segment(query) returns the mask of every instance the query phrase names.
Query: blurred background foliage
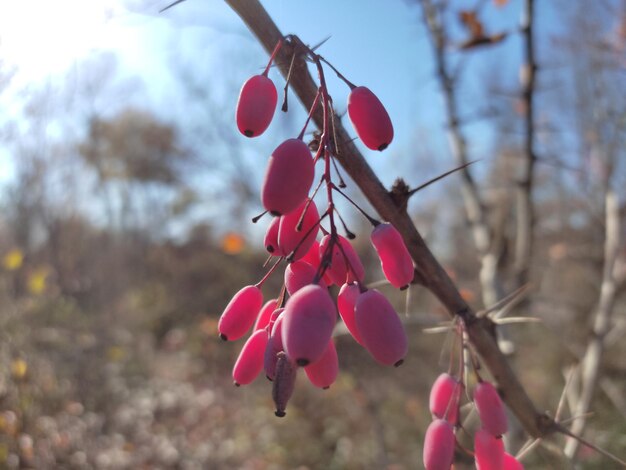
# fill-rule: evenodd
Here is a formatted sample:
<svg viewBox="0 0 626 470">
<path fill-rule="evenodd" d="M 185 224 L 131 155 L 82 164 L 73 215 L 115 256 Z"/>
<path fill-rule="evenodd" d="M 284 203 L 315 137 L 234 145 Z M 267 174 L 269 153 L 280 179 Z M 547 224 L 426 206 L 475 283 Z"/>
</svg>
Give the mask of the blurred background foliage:
<svg viewBox="0 0 626 470">
<path fill-rule="evenodd" d="M 216 334 L 217 319 L 234 291 L 261 278 L 266 255 L 260 243 L 267 219 L 254 226 L 249 218 L 259 211 L 258 190 L 264 161 L 255 154 L 268 154 L 277 141 L 296 129 L 291 117 L 279 117 L 269 138 L 252 144 L 236 134 L 233 118 L 238 82 L 225 80 L 220 91 L 203 86 L 207 71 L 163 51 L 179 87 L 171 110 L 141 100 L 148 78 L 119 75 L 120 61 L 114 50 L 95 50 L 73 68 L 42 82 L 19 82 L 19 66 L 0 61 L 3 107 L 0 140 L 3 179 L 0 192 L 0 468 L 72 468 L 419 469 L 423 435 L 430 420 L 427 397 L 431 383 L 446 366 L 451 337 L 424 334 L 422 329 L 444 318 L 442 310 L 428 293 L 414 286 L 408 294 L 381 287 L 406 317 L 411 353 L 402 367 L 393 370 L 379 366 L 347 335 L 338 330 L 337 343 L 342 374 L 328 392 L 315 389 L 301 376 L 286 419 L 274 418 L 267 380 L 260 378 L 251 386 L 234 389 L 229 374 L 242 342 L 222 345 Z M 626 12 L 624 3 L 606 1 L 573 7 L 554 33 L 539 12 L 538 48 L 541 52 L 538 124 L 544 162 L 537 169 L 535 253 L 531 264 L 534 290 L 523 314 L 541 318 L 542 324 L 519 324 L 507 330 L 517 349 L 510 359 L 539 409 L 554 412 L 563 388 L 565 372 L 585 350 L 602 275 L 604 229 L 601 192 L 610 171 L 620 199 L 621 233 L 625 234 L 625 134 Z M 476 174 L 492 218 L 511 242 L 511 191 L 520 156 L 520 103 L 516 96 L 517 68 L 495 68 L 489 52 L 501 46 L 495 44 L 456 56 L 461 69 L 472 54 L 483 56 L 470 65 L 482 78 L 460 89 L 467 115 L 478 112 L 481 124 L 467 133 L 483 151 L 485 126 L 495 137 Z M 411 202 L 413 217 L 473 307 L 482 308 L 477 259 L 454 175 Z M 587 438 L 618 455 L 626 455 L 626 349 L 624 342 L 626 300 L 623 281 L 616 298 L 613 330 L 608 338 Z M 441 121 L 402 125 L 416 140 L 406 139 L 397 152 L 409 157 L 396 166 L 375 162 L 388 179 L 402 174 L 413 186 L 454 165 L 437 141 L 446 139 Z M 231 60 L 207 72 L 227 75 L 236 68 L 239 76 L 256 73 L 267 58 L 260 50 L 232 50 L 225 45 Z M 370 282 L 381 280 L 382 274 L 368 239 L 368 226 L 355 216 L 348 216 Z M 549 449 L 539 448 L 528 457 L 527 468 L 566 468 Z M 515 13 L 519 1 L 478 2 L 497 32 L 499 7 Z M 126 2 L 124 10 L 150 18 L 168 2 Z M 579 468 L 611 468 L 596 454 L 583 447 L 579 459 Z M 448 1 L 446 21 L 455 32 L 458 12 L 474 4 Z M 506 244 L 500 263 L 504 285 L 512 272 L 511 246 Z M 423 28 L 416 2 L 403 2 L 416 28 Z M 265 298 L 275 297 L 281 287 L 280 275 L 264 286 Z M 433 71 L 425 67 L 413 78 L 428 82 Z M 626 252 L 622 242 L 618 261 L 623 271 Z M 370 16 L 380 6 L 368 2 Z"/>
</svg>

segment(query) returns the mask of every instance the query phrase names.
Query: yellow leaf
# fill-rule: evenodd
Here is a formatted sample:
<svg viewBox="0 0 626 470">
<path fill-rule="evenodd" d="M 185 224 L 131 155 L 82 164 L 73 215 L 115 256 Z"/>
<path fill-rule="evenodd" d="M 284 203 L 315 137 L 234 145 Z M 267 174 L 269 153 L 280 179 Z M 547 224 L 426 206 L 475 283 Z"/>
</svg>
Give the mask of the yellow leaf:
<svg viewBox="0 0 626 470">
<path fill-rule="evenodd" d="M 47 280 L 49 273 L 49 269 L 45 267 L 39 267 L 32 272 L 28 277 L 27 284 L 28 290 L 31 294 L 38 295 L 42 294 L 45 290 L 47 286 Z"/>
<path fill-rule="evenodd" d="M 24 255 L 20 249 L 13 249 L 4 256 L 3 261 L 3 265 L 5 269 L 11 271 L 19 269 L 23 263 Z"/>
<path fill-rule="evenodd" d="M 222 239 L 222 249 L 225 253 L 230 254 L 236 254 L 240 253 L 243 249 L 245 245 L 245 241 L 243 237 L 239 234 L 232 232 L 228 232 Z"/>
<path fill-rule="evenodd" d="M 19 379 L 23 379 L 26 375 L 28 370 L 28 366 L 26 362 L 22 359 L 17 359 L 12 362 L 11 367 L 11 371 L 14 378 Z"/>
</svg>

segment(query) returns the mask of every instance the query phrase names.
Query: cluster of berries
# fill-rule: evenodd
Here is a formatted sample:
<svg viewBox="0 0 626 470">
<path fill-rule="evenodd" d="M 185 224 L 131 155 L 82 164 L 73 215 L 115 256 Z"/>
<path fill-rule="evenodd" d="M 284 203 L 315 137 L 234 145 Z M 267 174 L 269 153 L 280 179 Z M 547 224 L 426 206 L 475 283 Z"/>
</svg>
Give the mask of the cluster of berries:
<svg viewBox="0 0 626 470">
<path fill-rule="evenodd" d="M 426 470 L 451 470 L 456 446 L 455 428 L 460 426 L 460 408 L 462 396 L 465 389 L 464 382 L 447 373 L 443 373 L 437 378 L 431 389 L 429 405 L 433 420 L 426 431 L 423 454 L 423 460 Z M 496 389 L 491 383 L 478 377 L 478 381 L 473 390 L 473 403 L 477 411 L 481 426 L 474 436 L 474 457 L 477 470 L 523 470 L 523 465 L 513 456 L 505 452 L 502 436 L 507 432 L 508 424 L 504 406 Z"/>
<path fill-rule="evenodd" d="M 369 216 L 341 191 L 344 182 L 334 185 L 330 166 L 337 153 L 334 128 L 335 113 L 325 84 L 323 63 L 331 67 L 351 89 L 348 101 L 348 114 L 358 136 L 368 148 L 383 151 L 393 139 L 393 127 L 384 106 L 369 89 L 353 85 L 323 58 L 298 41 L 292 44 L 298 53 L 304 53 L 317 67 L 320 85 L 306 122 L 299 136 L 285 141 L 273 151 L 267 166 L 261 192 L 261 203 L 272 216 L 263 242 L 274 263 L 259 283 L 247 286 L 237 292 L 225 309 L 218 323 L 220 338 L 231 341 L 239 339 L 254 325 L 253 332 L 244 345 L 233 369 L 233 378 L 236 385 L 244 385 L 253 381 L 262 371 L 273 384 L 272 394 L 276 405 L 276 416 L 284 416 L 287 403 L 293 391 L 297 371 L 302 368 L 313 385 L 326 389 L 335 381 L 338 371 L 338 359 L 332 336 L 339 315 L 352 335 L 380 364 L 399 366 L 407 352 L 407 339 L 402 322 L 388 300 L 378 291 L 364 286 L 365 269 L 349 240 L 355 236 L 346 227 L 333 202 L 333 194 L 345 196 L 373 225 L 371 241 L 380 258 L 383 271 L 390 284 L 401 289 L 408 287 L 414 276 L 413 262 L 400 234 L 391 224 L 381 222 Z M 280 46 L 279 42 L 264 72 L 251 78 L 243 85 L 237 105 L 236 120 L 240 132 L 247 137 L 259 137 L 268 127 L 276 109 L 278 93 L 267 74 Z M 279 296 L 263 304 L 262 284 L 281 263 L 285 263 L 284 284 Z M 320 104 L 323 112 L 323 125 L 314 153 L 302 139 L 308 124 Z M 321 215 L 313 199 L 324 183 L 326 190 L 327 206 Z M 309 197 L 315 175 L 314 166 L 323 161 L 324 169 L 320 183 Z M 337 215 L 346 230 L 346 237 L 339 234 L 335 222 Z M 333 285 L 340 287 L 336 300 L 330 289 Z M 321 224 L 326 218 L 328 223 L 327 229 Z"/>
</svg>

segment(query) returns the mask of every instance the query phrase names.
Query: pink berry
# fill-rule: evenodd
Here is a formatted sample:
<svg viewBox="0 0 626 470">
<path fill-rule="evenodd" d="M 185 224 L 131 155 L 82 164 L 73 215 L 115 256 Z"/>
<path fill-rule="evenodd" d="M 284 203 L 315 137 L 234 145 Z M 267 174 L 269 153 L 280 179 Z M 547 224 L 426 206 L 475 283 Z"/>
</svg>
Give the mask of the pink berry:
<svg viewBox="0 0 626 470">
<path fill-rule="evenodd" d="M 272 396 L 276 406 L 275 416 L 279 417 L 284 417 L 287 404 L 294 390 L 297 372 L 297 368 L 292 363 L 284 352 L 280 352 L 277 356 L 276 369 L 276 373 L 272 389 Z"/>
<path fill-rule="evenodd" d="M 301 259 L 301 261 L 305 261 L 312 265 L 314 268 L 319 269 L 321 260 L 320 257 L 319 242 L 315 240 L 312 245 L 308 251 Z M 328 275 L 326 271 L 322 277 L 322 279 L 325 285 L 328 286 L 333 284 Z"/>
<path fill-rule="evenodd" d="M 317 270 L 307 262 L 301 261 L 296 261 L 289 264 L 285 270 L 284 277 L 285 286 L 289 294 L 292 295 L 301 288 L 307 285 L 312 284 Z"/>
<path fill-rule="evenodd" d="M 337 377 L 339 368 L 337 352 L 332 338 L 329 342 L 327 347 L 320 359 L 313 363 L 307 365 L 304 369 L 307 376 L 313 385 L 325 389 L 329 388 L 335 381 Z"/>
<path fill-rule="evenodd" d="M 347 328 L 353 337 L 359 344 L 363 344 L 356 322 L 355 315 L 355 307 L 357 299 L 360 294 L 360 290 L 357 284 L 353 283 L 350 284 L 346 283 L 341 288 L 337 298 L 337 306 L 340 315 Z"/>
<path fill-rule="evenodd" d="M 284 251 L 280 249 L 278 241 L 279 228 L 282 217 L 274 217 L 271 222 L 267 229 L 264 239 L 264 245 L 267 251 L 273 256 L 283 256 L 285 255 Z"/>
<path fill-rule="evenodd" d="M 225 309 L 220 318 L 218 324 L 218 330 L 220 337 L 224 340 L 234 341 L 240 338 L 252 327 L 259 312 L 263 301 L 263 296 L 261 290 L 257 287 L 253 285 L 249 285 L 237 292 Z"/>
<path fill-rule="evenodd" d="M 495 436 L 500 436 L 508 431 L 508 423 L 505 408 L 495 387 L 490 382 L 482 381 L 476 385 L 473 393 L 473 397 L 483 429 Z"/>
<path fill-rule="evenodd" d="M 411 257 L 400 233 L 396 230 L 394 226 L 388 223 L 382 223 L 375 227 L 371 235 L 371 241 L 376 250 L 381 261 L 382 268 L 386 278 L 394 287 L 402 289 L 408 287 L 414 276 L 414 267 Z"/>
<path fill-rule="evenodd" d="M 426 431 L 423 451 L 423 462 L 426 470 L 450 470 L 451 466 L 453 462 L 455 446 L 455 438 L 453 426 L 449 422 L 439 419 L 435 419 L 429 426 Z"/>
<path fill-rule="evenodd" d="M 232 374 L 235 385 L 246 385 L 255 380 L 263 367 L 264 359 L 264 354 L 268 340 L 268 332 L 264 329 L 259 329 L 254 332 L 245 343 L 234 366 Z"/>
<path fill-rule="evenodd" d="M 304 212 L 308 199 L 300 204 L 296 210 L 282 216 L 278 234 L 278 243 L 282 252 L 287 255 L 294 251 L 293 260 L 297 260 L 303 257 L 308 251 L 314 243 L 319 229 L 319 215 L 315 203 L 311 200 Z M 304 211 L 301 228 L 297 227 Z"/>
<path fill-rule="evenodd" d="M 272 314 L 277 308 L 277 299 L 271 299 L 266 302 L 262 307 L 258 315 L 254 326 L 254 330 L 263 329 L 269 324 L 270 318 Z"/>
<path fill-rule="evenodd" d="M 247 80 L 244 84 L 240 92 L 236 110 L 236 120 L 239 131 L 244 135 L 248 137 L 254 137 L 263 133 L 269 125 L 272 119 L 277 103 L 277 91 L 271 79 L 263 75 L 256 75 Z"/>
<path fill-rule="evenodd" d="M 476 432 L 474 439 L 474 451 L 477 470 L 502 470 L 504 466 L 504 445 L 501 438 L 493 435 L 488 431 L 484 429 L 481 429 Z"/>
<path fill-rule="evenodd" d="M 300 139 L 293 138 L 285 141 L 276 148 L 270 157 L 262 186 L 261 199 L 264 207 L 274 215 L 280 215 L 287 214 L 295 210 L 306 198 L 314 178 L 314 166 L 313 159 L 308 146 Z"/>
<path fill-rule="evenodd" d="M 513 456 L 505 452 L 504 457 L 504 461 L 503 470 L 524 470 L 524 467 L 522 463 Z"/>
<path fill-rule="evenodd" d="M 349 241 L 344 237 L 337 234 L 332 247 L 332 254 L 329 258 L 327 251 L 333 237 L 330 233 L 322 238 L 320 245 L 320 256 L 323 263 L 327 258 L 330 262 L 330 265 L 326 272 L 334 284 L 341 285 L 347 282 L 362 281 L 365 275 L 365 270 L 356 252 Z"/>
<path fill-rule="evenodd" d="M 366 87 L 360 86 L 352 89 L 348 99 L 348 114 L 350 119 L 357 134 L 367 148 L 381 151 L 388 147 L 392 140 L 394 135 L 393 126 L 386 110 L 378 98 Z"/>
<path fill-rule="evenodd" d="M 278 354 L 284 350 L 282 338 L 282 314 L 284 310 L 282 308 L 273 312 L 268 328 L 269 337 L 264 354 L 264 366 L 266 377 L 270 380 L 274 380 L 276 371 L 276 365 Z"/>
<path fill-rule="evenodd" d="M 387 299 L 378 291 L 374 289 L 363 293 L 358 296 L 355 308 L 356 325 L 361 336 L 363 345 L 380 364 L 400 366 L 407 353 L 408 347 L 407 337 L 403 325 L 394 309 Z"/>
<path fill-rule="evenodd" d="M 318 360 L 323 354 L 331 337 L 336 320 L 336 309 L 327 289 L 315 284 L 310 284 L 297 291 L 287 302 L 282 323 L 282 337 L 285 350 L 290 359 L 300 366 L 305 366 Z"/>
<path fill-rule="evenodd" d="M 431 388 L 429 405 L 431 413 L 435 417 L 449 421 L 453 425 L 457 423 L 459 404 L 463 388 L 463 386 L 457 379 L 446 373 L 442 373 L 436 380 Z"/>
</svg>

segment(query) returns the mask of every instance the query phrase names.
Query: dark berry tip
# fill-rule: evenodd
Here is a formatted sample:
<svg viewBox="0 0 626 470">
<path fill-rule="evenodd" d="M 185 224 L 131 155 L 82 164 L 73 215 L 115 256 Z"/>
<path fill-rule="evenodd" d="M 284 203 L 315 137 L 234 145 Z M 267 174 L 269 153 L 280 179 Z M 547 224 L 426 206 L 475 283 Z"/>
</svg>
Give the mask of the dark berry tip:
<svg viewBox="0 0 626 470">
<path fill-rule="evenodd" d="M 330 387 L 330 386 L 326 386 L 321 388 L 324 390 L 328 390 Z"/>
<path fill-rule="evenodd" d="M 394 367 L 398 367 L 404 363 L 404 359 L 401 359 L 395 363 L 394 366 Z"/>
<path fill-rule="evenodd" d="M 240 387 L 240 384 L 236 382 L 234 382 L 234 384 L 236 387 Z"/>
<path fill-rule="evenodd" d="M 407 289 L 408 289 L 409 285 L 407 285 L 409 284 L 405 285 L 401 287 L 400 288 L 401 291 L 403 291 Z"/>
<path fill-rule="evenodd" d="M 252 137 L 254 136 L 254 132 L 251 130 L 245 130 L 244 133 L 245 136 L 248 137 Z"/>
<path fill-rule="evenodd" d="M 273 246 L 269 245 L 267 247 L 266 245 L 266 249 L 269 253 L 273 253 L 275 250 Z"/>
<path fill-rule="evenodd" d="M 378 147 L 379 152 L 380 151 L 381 151 L 385 150 L 388 146 L 390 144 L 386 143 L 384 143 L 382 144 Z"/>
<path fill-rule="evenodd" d="M 310 362 L 308 359 L 302 358 L 300 358 L 296 360 L 297 365 L 303 367 L 307 366 Z"/>
<path fill-rule="evenodd" d="M 277 410 L 275 412 L 275 416 L 281 418 L 286 416 L 286 412 L 285 411 Z"/>
<path fill-rule="evenodd" d="M 227 341 L 228 339 L 226 335 L 222 333 L 219 334 L 220 339 L 224 340 L 222 341 Z"/>
<path fill-rule="evenodd" d="M 268 375 L 266 375 L 267 380 L 271 382 L 273 382 L 273 378 L 272 378 Z"/>
<path fill-rule="evenodd" d="M 270 211 L 270 214 L 273 216 L 281 216 L 282 214 L 280 212 L 276 211 Z"/>
</svg>

